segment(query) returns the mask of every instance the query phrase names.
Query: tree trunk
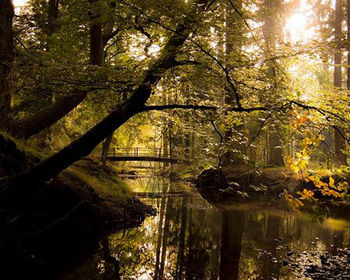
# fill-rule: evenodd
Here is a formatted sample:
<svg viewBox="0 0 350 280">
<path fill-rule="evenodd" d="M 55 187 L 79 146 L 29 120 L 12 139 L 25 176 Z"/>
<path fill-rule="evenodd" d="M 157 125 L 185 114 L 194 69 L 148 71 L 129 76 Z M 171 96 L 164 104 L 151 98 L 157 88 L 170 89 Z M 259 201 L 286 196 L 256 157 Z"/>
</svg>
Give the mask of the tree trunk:
<svg viewBox="0 0 350 280">
<path fill-rule="evenodd" d="M 101 162 L 103 167 L 107 166 L 106 165 L 108 153 L 109 148 L 113 137 L 113 133 L 111 134 L 107 137 L 103 143 L 101 157 Z"/>
<path fill-rule="evenodd" d="M 85 99 L 87 95 L 86 91 L 77 90 L 76 93 L 72 94 L 61 99 L 46 108 L 43 109 L 36 114 L 31 117 L 22 120 L 13 121 L 10 126 L 9 130 L 12 135 L 19 138 L 24 138 L 26 139 L 38 133 L 44 129 L 52 125 L 66 115 L 81 103 Z"/>
<path fill-rule="evenodd" d="M 57 30 L 57 22 L 58 14 L 59 0 L 49 0 L 47 8 L 47 24 L 45 30 L 47 37 L 46 47 L 45 52 L 49 52 L 51 48 L 51 37 Z M 37 137 L 37 141 L 39 139 L 40 147 L 44 149 L 49 149 L 50 147 L 52 135 L 52 131 L 51 127 L 46 127 Z M 52 89 L 48 89 L 42 88 L 41 91 L 47 91 L 42 99 L 43 106 L 46 108 L 51 106 L 54 102 L 54 93 Z"/>
<path fill-rule="evenodd" d="M 268 137 L 269 135 L 269 142 L 268 140 L 269 145 L 268 150 L 269 151 L 268 156 L 268 165 L 277 166 L 284 166 L 283 154 L 282 152 L 281 141 L 279 136 L 276 131 L 274 132 L 269 131 Z"/>
<path fill-rule="evenodd" d="M 50 36 L 56 31 L 57 25 L 56 21 L 58 17 L 59 0 L 49 0 L 48 7 L 48 12 L 47 31 L 47 35 Z"/>
<path fill-rule="evenodd" d="M 350 0 L 347 0 L 347 39 L 349 42 L 350 38 Z M 347 61 L 348 59 L 347 76 L 347 89 L 350 90 L 350 45 L 348 48 Z"/>
<path fill-rule="evenodd" d="M 140 85 L 136 88 L 129 99 L 119 106 L 106 117 L 96 125 L 79 138 L 55 154 L 40 163 L 28 171 L 21 174 L 13 178 L 5 178 L 0 181 L 3 190 L 14 185 L 20 186 L 21 184 L 38 181 L 46 181 L 56 176 L 63 170 L 78 160 L 90 154 L 92 150 L 108 136 L 132 117 L 143 110 L 146 102 L 152 93 L 152 88 L 157 85 L 163 74 L 169 69 L 176 65 L 176 57 L 177 53 L 182 46 L 189 35 L 193 26 L 197 23 L 193 18 L 198 19 L 197 15 L 192 12 L 185 17 L 183 24 L 179 24 L 175 31 L 163 49 L 159 57 L 149 69 Z M 205 9 L 205 5 L 200 5 L 201 9 Z"/>
<path fill-rule="evenodd" d="M 103 64 L 104 56 L 104 50 L 103 43 L 101 18 L 99 14 L 97 13 L 99 0 L 89 0 L 90 8 L 89 14 L 90 28 L 90 62 L 92 65 L 96 65 L 100 66 Z"/>
<path fill-rule="evenodd" d="M 346 149 L 346 141 L 343 136 L 345 136 L 345 132 L 343 128 L 339 127 L 335 127 L 334 131 L 335 147 L 335 164 L 338 166 L 347 164 L 346 154 L 342 151 Z M 337 43 L 337 47 L 335 51 L 334 58 L 334 85 L 337 89 L 341 90 L 342 86 L 342 68 L 341 70 L 342 53 L 341 46 Z M 335 37 L 336 41 L 340 41 L 342 34 L 342 29 L 341 27 L 343 15 L 342 12 L 342 2 L 339 0 L 337 0 L 335 10 Z"/>
<path fill-rule="evenodd" d="M 11 0 L 1 0 L 0 3 L 0 128 L 7 128 L 9 118 L 11 105 L 12 85 L 12 77 L 11 73 L 14 57 L 13 32 L 12 25 L 14 13 L 13 6 Z"/>
<path fill-rule="evenodd" d="M 280 0 L 265 0 L 264 3 L 265 12 L 264 19 L 263 33 L 267 49 L 267 53 L 269 53 L 275 49 L 276 39 L 280 38 L 279 34 L 278 27 L 275 21 L 278 16 L 278 12 L 280 8 Z M 284 166 L 283 154 L 281 146 L 281 140 L 279 136 L 276 128 L 272 130 L 272 124 L 268 133 L 268 165 L 277 166 Z M 268 73 L 271 79 L 274 79 L 276 76 L 276 70 L 272 62 L 269 66 Z"/>
<path fill-rule="evenodd" d="M 242 36 L 237 37 L 235 32 L 241 31 L 242 20 L 229 3 L 227 3 L 227 7 L 225 17 L 226 26 L 225 31 L 225 55 L 226 61 L 225 63 L 227 68 L 230 68 L 232 65 L 231 57 L 235 50 L 235 48 L 240 49 L 242 45 Z M 234 125 L 226 130 L 224 137 L 224 141 L 230 145 L 230 150 L 226 152 L 222 157 L 221 161 L 223 165 L 241 165 L 245 164 L 242 158 L 244 147 L 241 143 L 241 133 L 245 125 Z M 226 86 L 225 91 L 224 101 L 226 106 L 231 106 L 236 103 L 235 97 L 230 87 Z M 236 1 L 236 8 L 240 10 L 242 9 L 242 1 Z"/>
<path fill-rule="evenodd" d="M 24 138 L 26 139 L 40 132 L 46 128 L 52 125 L 65 116 L 82 102 L 84 101 L 87 96 L 87 91 L 79 90 L 75 90 L 75 92 L 61 99 L 45 108 L 29 118 L 13 121 L 9 130 L 12 135 L 19 138 Z M 102 28 L 100 23 L 96 19 L 97 16 L 90 12 L 90 63 L 94 65 L 102 65 L 104 56 L 103 53 L 103 45 L 98 44 L 95 42 L 102 42 Z M 59 0 L 50 0 L 48 8 L 48 18 L 47 35 L 51 35 L 55 32 L 56 26 L 55 22 L 57 18 Z M 89 3 L 92 5 L 99 0 L 89 0 Z"/>
</svg>

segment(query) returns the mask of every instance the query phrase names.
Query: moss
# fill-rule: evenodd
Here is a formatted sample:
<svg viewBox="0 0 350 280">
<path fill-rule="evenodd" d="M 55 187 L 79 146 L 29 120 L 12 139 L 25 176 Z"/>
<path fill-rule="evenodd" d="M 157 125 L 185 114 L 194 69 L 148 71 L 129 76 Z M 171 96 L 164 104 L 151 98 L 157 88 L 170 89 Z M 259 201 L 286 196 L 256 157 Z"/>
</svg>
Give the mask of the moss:
<svg viewBox="0 0 350 280">
<path fill-rule="evenodd" d="M 50 154 L 44 149 L 40 149 L 37 147 L 33 145 L 30 145 L 27 140 L 26 142 L 24 139 L 19 139 L 15 138 L 9 134 L 5 132 L 0 132 L 0 135 L 5 138 L 4 139 L 9 141 L 15 144 L 17 148 L 27 155 L 28 155 L 41 159 L 48 157 Z"/>
</svg>

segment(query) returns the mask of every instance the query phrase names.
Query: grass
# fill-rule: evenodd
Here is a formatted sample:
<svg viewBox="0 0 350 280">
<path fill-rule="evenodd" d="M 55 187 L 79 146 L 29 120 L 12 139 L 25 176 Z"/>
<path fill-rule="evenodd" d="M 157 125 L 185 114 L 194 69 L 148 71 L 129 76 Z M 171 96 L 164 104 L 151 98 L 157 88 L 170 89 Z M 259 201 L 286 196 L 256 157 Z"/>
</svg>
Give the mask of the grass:
<svg viewBox="0 0 350 280">
<path fill-rule="evenodd" d="M 130 189 L 124 181 L 118 177 L 116 173 L 111 169 L 108 168 L 104 171 L 98 163 L 94 162 L 85 161 L 81 161 L 69 167 L 69 171 L 75 176 L 93 188 L 100 197 L 103 198 L 111 199 L 117 202 L 123 202 L 123 200 L 127 199 L 132 197 L 132 193 Z"/>
</svg>

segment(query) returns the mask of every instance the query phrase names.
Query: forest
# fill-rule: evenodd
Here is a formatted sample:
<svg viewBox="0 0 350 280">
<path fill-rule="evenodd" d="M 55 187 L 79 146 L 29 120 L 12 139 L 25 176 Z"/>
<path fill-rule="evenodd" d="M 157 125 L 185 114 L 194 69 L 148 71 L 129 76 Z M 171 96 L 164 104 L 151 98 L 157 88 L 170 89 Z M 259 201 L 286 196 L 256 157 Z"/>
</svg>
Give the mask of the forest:
<svg viewBox="0 0 350 280">
<path fill-rule="evenodd" d="M 350 279 L 350 0 L 19 0 L 0 0 L 0 279 L 114 280 L 125 279 L 155 280 L 176 279 L 240 280 L 267 279 Z"/>
</svg>

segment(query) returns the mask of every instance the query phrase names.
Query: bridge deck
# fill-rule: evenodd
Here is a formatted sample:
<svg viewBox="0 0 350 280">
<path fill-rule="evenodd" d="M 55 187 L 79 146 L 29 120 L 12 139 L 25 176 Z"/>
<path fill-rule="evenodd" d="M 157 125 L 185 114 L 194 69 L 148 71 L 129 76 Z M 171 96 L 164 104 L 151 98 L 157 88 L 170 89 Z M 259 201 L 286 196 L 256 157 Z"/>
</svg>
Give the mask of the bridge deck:
<svg viewBox="0 0 350 280">
<path fill-rule="evenodd" d="M 166 157 L 148 156 L 121 156 L 115 155 L 117 156 L 107 156 L 107 160 L 112 161 L 151 161 L 155 162 L 174 163 L 189 163 L 189 161 L 180 159 L 170 158 Z"/>
<path fill-rule="evenodd" d="M 161 148 L 144 148 L 136 147 L 134 148 L 115 148 L 108 153 L 107 158 L 108 161 L 148 161 L 168 163 L 189 163 L 190 161 L 184 159 L 176 158 L 171 157 L 164 153 Z"/>
</svg>

